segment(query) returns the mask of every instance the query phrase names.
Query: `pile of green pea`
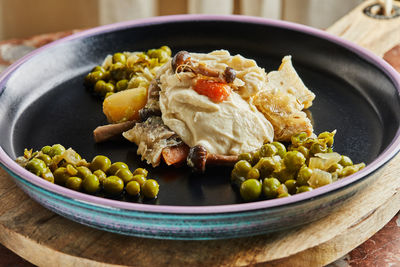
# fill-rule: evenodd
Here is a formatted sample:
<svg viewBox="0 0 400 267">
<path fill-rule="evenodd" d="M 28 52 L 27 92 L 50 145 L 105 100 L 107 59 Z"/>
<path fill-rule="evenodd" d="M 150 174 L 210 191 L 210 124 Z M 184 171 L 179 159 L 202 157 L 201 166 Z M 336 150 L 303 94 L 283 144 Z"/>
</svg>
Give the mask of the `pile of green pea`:
<svg viewBox="0 0 400 267">
<path fill-rule="evenodd" d="M 157 197 L 159 190 L 159 185 L 155 179 L 147 179 L 148 171 L 142 168 L 137 168 L 132 173 L 127 164 L 123 162 L 116 162 L 112 163 L 108 157 L 100 155 L 95 156 L 90 163 L 80 157 L 78 153 L 71 148 L 67 149 L 58 143 L 52 146 L 45 146 L 39 151 L 33 152 L 30 150 L 25 149 L 23 156 L 17 158 L 16 162 L 31 172 L 50 182 L 78 191 L 94 194 L 104 191 L 107 195 L 114 196 L 120 195 L 125 191 L 129 196 L 138 197 L 141 195 L 148 199 L 152 199 Z"/>
<path fill-rule="evenodd" d="M 136 52 L 132 53 L 128 52 L 118 53 L 113 54 L 110 63 L 94 67 L 90 73 L 85 78 L 85 83 L 86 87 L 92 90 L 96 94 L 102 97 L 106 97 L 114 93 L 131 88 L 135 88 L 141 86 L 147 87 L 152 79 L 155 77 L 155 70 L 166 63 L 171 57 L 171 49 L 167 46 L 163 46 L 158 49 L 151 49 L 146 52 Z"/>
<path fill-rule="evenodd" d="M 282 143 L 276 142 L 265 144 L 258 150 L 253 153 L 246 153 L 239 155 L 239 160 L 235 165 L 231 173 L 231 183 L 239 188 L 242 199 L 246 201 L 255 201 L 262 198 L 269 199 L 285 197 L 295 194 L 313 190 L 314 188 L 309 184 L 309 180 L 314 171 L 309 167 L 310 158 L 319 153 L 328 153 L 333 152 L 333 147 L 335 131 L 331 132 L 324 132 L 320 134 L 315 138 L 308 137 L 307 133 L 300 133 L 291 137 L 291 143 L 286 146 Z M 330 166 L 328 171 L 331 175 L 333 181 L 351 175 L 364 167 L 365 163 L 354 164 L 350 158 L 344 155 L 340 155 L 340 161 Z"/>
</svg>

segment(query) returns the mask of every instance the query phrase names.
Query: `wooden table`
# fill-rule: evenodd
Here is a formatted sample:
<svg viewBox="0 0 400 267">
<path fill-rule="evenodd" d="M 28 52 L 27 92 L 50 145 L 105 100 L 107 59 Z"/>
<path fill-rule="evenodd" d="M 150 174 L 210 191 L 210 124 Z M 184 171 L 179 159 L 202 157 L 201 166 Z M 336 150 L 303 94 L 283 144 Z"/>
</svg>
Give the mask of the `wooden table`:
<svg viewBox="0 0 400 267">
<path fill-rule="evenodd" d="M 337 255 L 344 251 L 351 251 L 334 262 L 330 266 L 400 266 L 400 213 L 390 219 L 400 208 L 399 201 L 399 187 L 397 192 L 378 208 L 373 210 L 366 218 L 360 218 L 360 222 L 353 225 L 346 233 L 331 239 L 325 243 L 325 249 L 341 251 Z M 332 33 L 358 43 L 370 49 L 385 59 L 400 72 L 400 20 L 394 21 L 386 21 L 375 26 L 375 21 L 366 18 L 360 12 L 368 3 L 364 3 L 327 30 Z M 73 33 L 72 31 L 59 33 L 42 35 L 23 40 L 11 40 L 0 43 L 0 68 L 5 67 L 28 52 L 44 44 Z M 0 246 L 0 266 L 31 266 L 33 265 L 15 254 L 4 246 Z M 1 183 L 0 190 L 13 190 L 12 192 L 30 201 L 19 189 L 14 187 L 9 177 L 8 180 Z M 319 244 L 318 248 L 310 248 L 295 260 L 316 255 L 314 251 L 323 252 L 324 246 Z M 357 239 L 357 227 L 363 231 L 360 237 L 369 236 L 376 232 L 373 236 L 359 246 L 355 239 Z M 42 208 L 38 205 L 33 204 L 35 209 L 51 216 L 56 216 L 56 220 L 64 223 L 68 221 Z M 8 246 L 21 255 L 29 255 L 23 252 L 24 248 L 16 248 L 3 240 L 4 245 Z M 270 262 L 270 265 L 279 266 L 291 261 L 290 258 L 283 261 Z M 355 244 L 352 250 L 342 244 L 346 242 L 347 233 L 350 240 L 347 244 Z M 392 164 L 391 168 L 397 168 L 398 161 Z M 31 254 L 28 259 L 38 263 Z M 374 27 L 375 33 L 367 30 Z M 3 170 L 0 170 L 0 176 L 5 175 Z M 46 258 L 46 255 L 37 255 L 37 257 Z M 0 209 L 6 204 L 0 202 Z M 325 261 L 316 259 L 314 263 Z M 253 264 L 260 262 L 254 259 Z M 95 264 L 91 261 L 86 264 Z M 362 32 L 368 32 L 363 36 Z M 400 185 L 394 181 L 394 185 Z M 84 227 L 77 224 L 76 227 Z M 326 251 L 327 255 L 332 251 Z M 41 265 L 45 261 L 39 261 Z M 377 231 L 384 225 L 383 229 Z M 110 233 L 106 235 L 113 237 Z"/>
</svg>

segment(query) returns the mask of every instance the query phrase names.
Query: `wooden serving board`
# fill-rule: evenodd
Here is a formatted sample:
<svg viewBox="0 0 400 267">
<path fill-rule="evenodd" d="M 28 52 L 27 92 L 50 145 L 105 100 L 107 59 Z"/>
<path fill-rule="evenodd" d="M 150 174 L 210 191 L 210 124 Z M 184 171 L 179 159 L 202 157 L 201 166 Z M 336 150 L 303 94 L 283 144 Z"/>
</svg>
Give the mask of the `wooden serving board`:
<svg viewBox="0 0 400 267">
<path fill-rule="evenodd" d="M 311 224 L 295 228 L 288 231 L 253 237 L 236 239 L 212 241 L 176 241 L 147 239 L 117 235 L 84 226 L 66 219 L 44 208 L 32 200 L 17 187 L 11 178 L 4 170 L 0 169 L 0 242 L 19 255 L 34 264 L 41 266 L 208 266 L 222 265 L 229 266 L 261 265 L 266 266 L 320 266 L 330 263 L 344 255 L 368 239 L 386 224 L 400 209 L 400 155 L 398 155 L 383 168 L 374 174 L 372 184 L 356 195 L 328 216 Z M 400 17 L 391 21 L 382 22 L 365 16 L 361 11 L 373 1 L 367 1 L 332 26 L 328 31 L 360 44 L 382 56 L 385 51 L 400 43 Z M 385 38 L 389 35 L 395 37 Z"/>
</svg>

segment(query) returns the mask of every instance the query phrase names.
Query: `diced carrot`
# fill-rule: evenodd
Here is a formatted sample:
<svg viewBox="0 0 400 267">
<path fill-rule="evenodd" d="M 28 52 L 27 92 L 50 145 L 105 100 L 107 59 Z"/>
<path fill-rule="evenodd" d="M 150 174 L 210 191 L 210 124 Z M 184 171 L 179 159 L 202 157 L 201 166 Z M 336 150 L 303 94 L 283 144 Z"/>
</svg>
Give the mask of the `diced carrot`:
<svg viewBox="0 0 400 267">
<path fill-rule="evenodd" d="M 201 78 L 196 81 L 196 82 L 193 89 L 199 94 L 207 96 L 211 100 L 214 102 L 221 102 L 225 100 L 229 97 L 230 93 L 230 88 L 228 84 L 226 83 L 217 81 L 213 79 L 209 79 Z"/>
<path fill-rule="evenodd" d="M 180 145 L 164 148 L 162 151 L 162 155 L 164 160 L 167 165 L 177 165 L 181 164 L 185 162 L 189 152 L 189 147 L 185 144 L 183 143 L 179 144 Z"/>
</svg>

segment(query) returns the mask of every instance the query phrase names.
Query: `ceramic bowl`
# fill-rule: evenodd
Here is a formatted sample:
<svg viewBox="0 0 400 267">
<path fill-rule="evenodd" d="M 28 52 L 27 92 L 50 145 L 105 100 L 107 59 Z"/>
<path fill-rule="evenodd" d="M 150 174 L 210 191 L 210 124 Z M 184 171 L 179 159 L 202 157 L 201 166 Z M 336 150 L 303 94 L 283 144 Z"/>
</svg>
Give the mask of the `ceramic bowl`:
<svg viewBox="0 0 400 267">
<path fill-rule="evenodd" d="M 81 32 L 55 42 L 36 50 L 8 68 L 2 75 L 0 81 L 0 162 L 25 192 L 48 209 L 77 222 L 101 229 L 122 234 L 161 239 L 219 239 L 256 235 L 285 229 L 314 221 L 328 214 L 372 181 L 372 174 L 384 166 L 399 150 L 400 99 L 399 94 L 400 83 L 399 76 L 386 62 L 371 53 L 353 44 L 319 30 L 292 23 L 252 17 L 235 16 L 183 15 L 139 20 L 104 26 Z M 188 168 L 173 168 L 163 166 L 153 169 L 145 165 L 136 154 L 136 145 L 121 139 L 95 145 L 91 133 L 96 126 L 107 123 L 101 111 L 101 101 L 84 89 L 83 77 L 95 66 L 101 63 L 106 55 L 121 51 L 141 51 L 162 46 L 169 45 L 174 53 L 181 50 L 200 52 L 209 52 L 216 49 L 226 49 L 233 53 L 257 60 L 258 65 L 269 71 L 277 69 L 283 56 L 292 55 L 293 64 L 305 83 L 316 95 L 311 111 L 316 133 L 337 129 L 335 141 L 335 151 L 349 156 L 356 162 L 365 162 L 367 167 L 355 174 L 329 185 L 304 193 L 285 198 L 244 203 L 229 183 L 229 168 L 212 168 L 202 175 L 193 174 Z M 80 193 L 48 182 L 23 169 L 14 162 L 15 158 L 23 153 L 24 148 L 39 149 L 43 146 L 57 143 L 73 148 L 89 161 L 96 154 L 108 155 L 112 161 L 125 161 L 131 167 L 148 167 L 151 176 L 160 182 L 160 193 L 157 200 L 148 202 L 137 202 L 122 198 L 112 199 Z"/>
</svg>

